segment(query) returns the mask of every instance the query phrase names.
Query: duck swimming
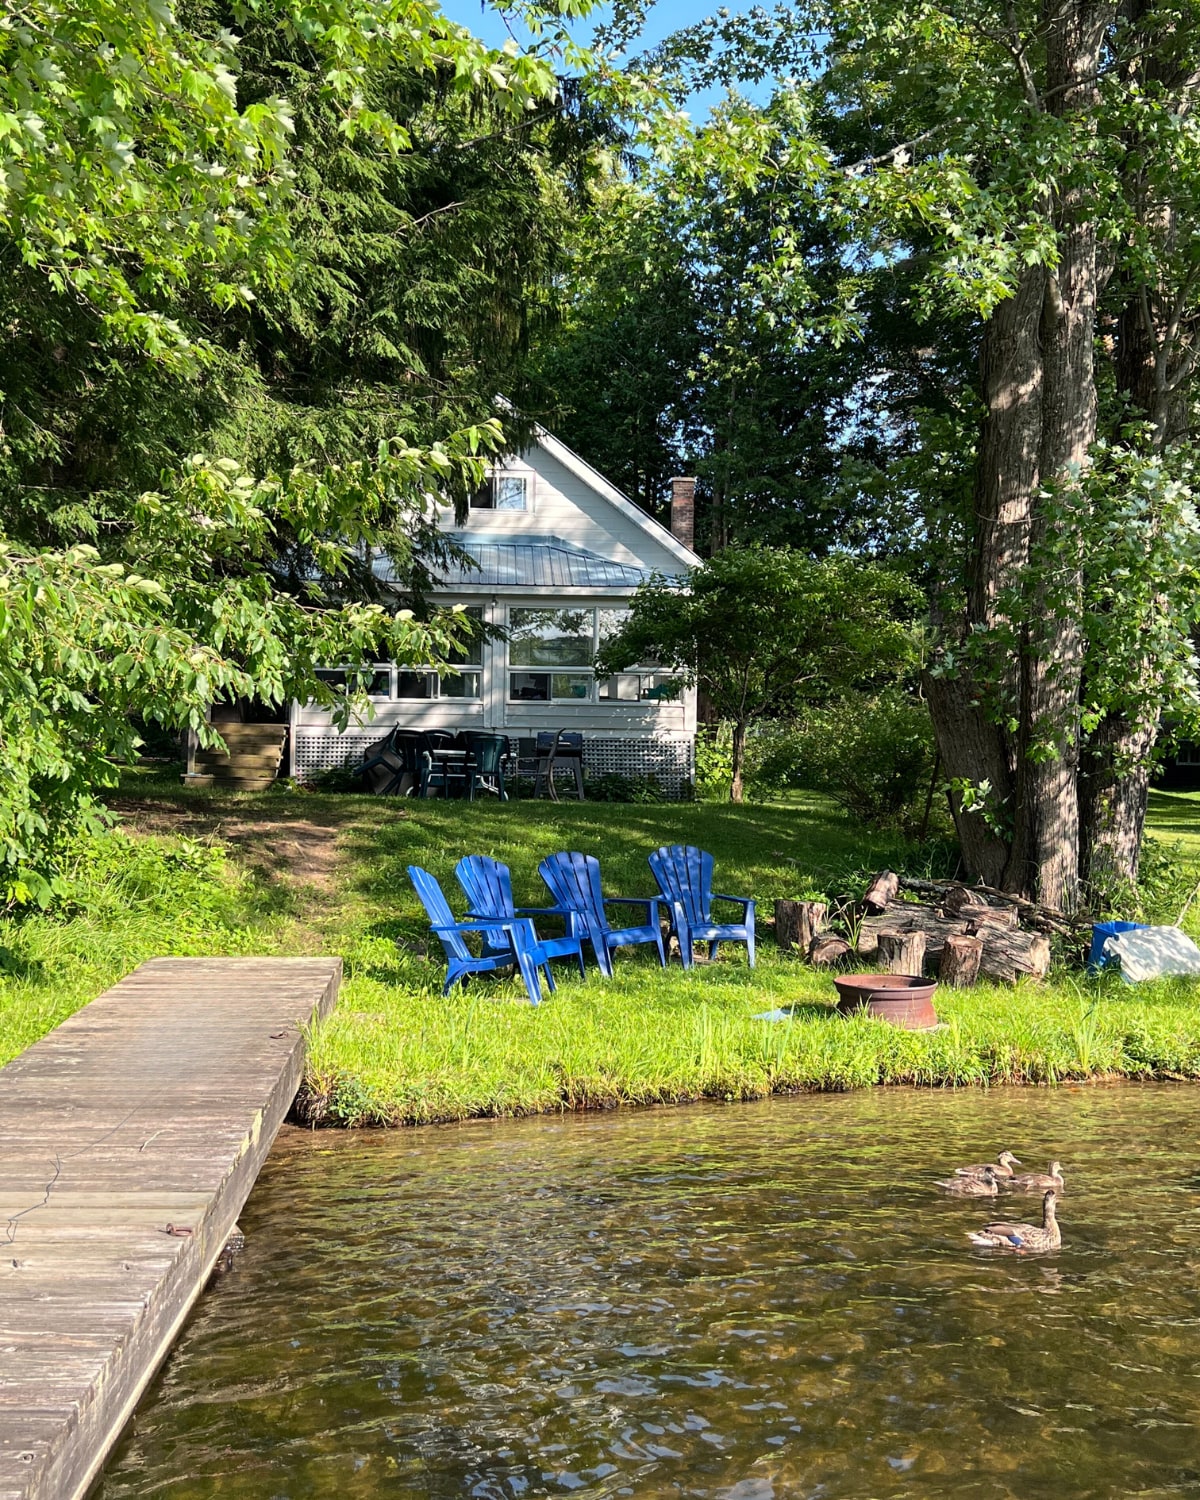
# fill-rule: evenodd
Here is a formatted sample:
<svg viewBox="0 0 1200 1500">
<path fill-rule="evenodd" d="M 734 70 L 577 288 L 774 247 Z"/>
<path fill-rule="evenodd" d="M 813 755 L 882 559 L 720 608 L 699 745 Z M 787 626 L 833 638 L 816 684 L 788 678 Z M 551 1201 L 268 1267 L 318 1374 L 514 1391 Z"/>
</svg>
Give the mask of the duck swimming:
<svg viewBox="0 0 1200 1500">
<path fill-rule="evenodd" d="M 1050 1161 L 1047 1173 L 1016 1174 L 1006 1181 L 1004 1185 L 1009 1190 L 1017 1192 L 1033 1192 L 1053 1189 L 1060 1194 L 1064 1191 L 1065 1185 L 1060 1161 Z"/>
<path fill-rule="evenodd" d="M 1006 1150 L 1000 1153 L 995 1163 L 975 1164 L 955 1169 L 955 1175 L 965 1177 L 981 1176 L 984 1172 L 990 1170 L 998 1178 L 1006 1179 L 1014 1176 L 1013 1167 L 1022 1165 L 1012 1152 Z"/>
<path fill-rule="evenodd" d="M 969 1233 L 969 1240 L 978 1247 L 1012 1250 L 1019 1253 L 1042 1252 L 1057 1249 L 1061 1246 L 1061 1234 L 1056 1218 L 1056 1192 L 1052 1189 L 1046 1192 L 1043 1199 L 1043 1222 L 1041 1227 L 1024 1223 L 999 1222 L 986 1225 L 982 1231 Z"/>
<path fill-rule="evenodd" d="M 988 1165 L 977 1175 L 957 1175 L 951 1179 L 938 1181 L 936 1185 L 943 1189 L 946 1193 L 963 1196 L 996 1196 L 999 1190 L 998 1181 L 993 1167 Z"/>
</svg>

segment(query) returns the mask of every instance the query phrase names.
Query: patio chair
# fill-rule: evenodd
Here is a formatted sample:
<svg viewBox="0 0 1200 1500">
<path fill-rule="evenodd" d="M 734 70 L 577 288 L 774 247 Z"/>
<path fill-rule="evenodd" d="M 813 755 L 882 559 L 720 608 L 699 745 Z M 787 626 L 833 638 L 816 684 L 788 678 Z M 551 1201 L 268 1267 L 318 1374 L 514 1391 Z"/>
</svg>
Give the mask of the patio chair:
<svg viewBox="0 0 1200 1500">
<path fill-rule="evenodd" d="M 693 946 L 698 941 L 709 941 L 709 958 L 715 958 L 720 940 L 746 943 L 749 967 L 755 965 L 755 903 L 753 899 L 716 894 L 712 890 L 713 857 L 695 846 L 662 846 L 648 857 L 651 870 L 671 912 L 671 934 L 677 938 L 682 965 L 689 969 L 693 963 Z M 734 923 L 714 923 L 711 914 L 712 901 L 727 902 L 742 907 L 742 921 Z"/>
<path fill-rule="evenodd" d="M 433 791 L 441 790 L 447 797 L 455 787 L 461 792 L 465 783 L 466 754 L 459 746 L 453 733 L 434 730 L 419 733 L 417 740 L 420 768 L 418 796 L 428 798 Z"/>
<path fill-rule="evenodd" d="M 544 966 L 548 985 L 551 990 L 555 988 L 548 962 L 549 955 L 538 941 L 532 923 L 525 919 L 515 919 L 498 927 L 493 924 L 456 920 L 435 877 L 421 867 L 408 866 L 408 874 L 430 920 L 431 931 L 441 942 L 447 961 L 447 972 L 442 993 L 446 996 L 455 983 L 464 983 L 475 975 L 515 966 L 521 974 L 531 1004 L 536 1005 L 542 1000 L 538 968 Z M 477 933 L 483 940 L 482 953 L 476 957 L 468 946 L 464 936 Z M 494 944 L 494 936 L 499 932 L 503 939 L 503 947 Z"/>
<path fill-rule="evenodd" d="M 471 919 L 498 919 L 500 924 L 510 924 L 516 920 L 548 915 L 569 917 L 569 912 L 561 906 L 538 908 L 515 908 L 508 866 L 486 856 L 467 856 L 460 860 L 455 869 L 455 874 L 467 897 Z M 535 940 L 547 958 L 575 956 L 582 977 L 585 973 L 581 938 L 569 930 L 563 937 L 544 939 L 537 936 L 531 920 L 528 927 L 535 933 Z M 546 972 L 551 992 L 556 988 L 548 966 Z M 495 947 L 503 938 L 491 940 Z M 506 929 L 501 925 L 497 930 L 502 932 Z"/>
<path fill-rule="evenodd" d="M 544 859 L 539 866 L 539 874 L 559 906 L 567 909 L 568 931 L 591 943 L 598 966 L 604 975 L 612 976 L 612 950 L 621 945 L 656 944 L 660 965 L 667 966 L 659 918 L 659 898 L 605 898 L 602 893 L 599 862 L 595 857 L 578 852 L 559 852 Z M 643 907 L 648 921 L 642 925 L 613 928 L 608 921 L 606 907 L 615 905 Z"/>
<path fill-rule="evenodd" d="M 539 797 L 544 786 L 551 800 L 558 801 L 558 796 L 554 783 L 555 768 L 565 768 L 573 774 L 576 795 L 578 800 L 585 800 L 585 795 L 582 765 L 583 737 L 579 731 L 560 730 L 556 732 L 542 732 L 537 735 L 536 744 L 537 767 L 533 797 Z"/>
<path fill-rule="evenodd" d="M 407 766 L 397 744 L 397 732 L 393 730 L 380 740 L 368 746 L 364 751 L 361 763 L 351 768 L 353 773 L 362 780 L 365 789 L 375 795 L 393 795 L 400 791 Z"/>
<path fill-rule="evenodd" d="M 508 740 L 506 736 L 469 733 L 465 736 L 467 752 L 467 798 L 474 801 L 477 788 L 497 794 L 501 801 L 509 800 L 504 783 L 504 761 L 508 754 Z"/>
</svg>

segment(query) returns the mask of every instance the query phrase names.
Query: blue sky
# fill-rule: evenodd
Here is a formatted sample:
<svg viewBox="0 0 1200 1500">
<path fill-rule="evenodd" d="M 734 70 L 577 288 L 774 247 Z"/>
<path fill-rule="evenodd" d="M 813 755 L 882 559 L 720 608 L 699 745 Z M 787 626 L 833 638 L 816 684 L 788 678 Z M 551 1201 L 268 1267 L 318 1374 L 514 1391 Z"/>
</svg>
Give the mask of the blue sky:
<svg viewBox="0 0 1200 1500">
<path fill-rule="evenodd" d="M 639 42 L 630 47 L 631 55 L 656 45 L 677 30 L 694 25 L 711 16 L 725 3 L 736 12 L 737 0 L 714 0 L 710 5 L 697 0 L 657 0 L 648 11 L 646 27 Z M 442 9 L 451 19 L 470 28 L 474 34 L 493 47 L 501 48 L 511 34 L 497 6 L 476 0 L 441 0 Z M 603 3 L 586 20 L 574 23 L 571 31 L 582 45 L 590 45 L 595 25 L 611 17 L 611 6 Z M 691 97 L 688 110 L 693 119 L 702 119 L 711 105 L 721 96 L 722 90 L 713 87 Z M 520 43 L 527 39 L 522 29 L 514 20 L 512 32 Z M 752 97 L 760 91 L 749 89 Z"/>
<path fill-rule="evenodd" d="M 646 46 L 654 45 L 674 31 L 702 20 L 714 12 L 721 0 L 710 6 L 690 0 L 659 0 L 649 12 L 644 42 Z M 442 9 L 452 19 L 468 27 L 483 40 L 496 47 L 502 46 L 509 34 L 503 19 L 495 7 L 476 0 L 442 0 Z M 586 43 L 590 40 L 595 21 L 605 19 L 610 15 L 610 7 L 604 4 L 586 21 L 576 23 L 575 33 L 580 41 Z"/>
</svg>

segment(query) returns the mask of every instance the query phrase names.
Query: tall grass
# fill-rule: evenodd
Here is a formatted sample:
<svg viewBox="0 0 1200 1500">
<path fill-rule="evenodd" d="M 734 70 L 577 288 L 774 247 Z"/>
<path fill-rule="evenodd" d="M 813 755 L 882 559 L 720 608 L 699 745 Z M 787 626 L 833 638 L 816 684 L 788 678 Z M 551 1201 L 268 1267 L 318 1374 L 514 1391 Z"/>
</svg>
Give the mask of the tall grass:
<svg viewBox="0 0 1200 1500">
<path fill-rule="evenodd" d="M 288 903 L 286 893 L 262 890 L 232 865 L 221 848 L 186 839 L 141 839 L 115 831 L 79 841 L 66 872 L 67 890 L 62 902 L 52 913 L 14 916 L 0 923 L 0 1065 L 142 962 L 154 956 L 248 954 L 279 951 Z"/>
</svg>

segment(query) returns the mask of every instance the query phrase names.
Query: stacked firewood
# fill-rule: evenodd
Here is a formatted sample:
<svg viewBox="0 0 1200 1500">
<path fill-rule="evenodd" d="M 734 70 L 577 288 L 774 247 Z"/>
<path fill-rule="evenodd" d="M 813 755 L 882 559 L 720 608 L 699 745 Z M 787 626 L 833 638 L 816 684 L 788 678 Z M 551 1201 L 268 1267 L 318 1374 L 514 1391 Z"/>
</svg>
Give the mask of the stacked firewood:
<svg viewBox="0 0 1200 1500">
<path fill-rule="evenodd" d="M 840 913 L 844 936 L 828 930 L 828 911 L 825 902 L 776 901 L 775 908 L 776 941 L 782 950 L 802 953 L 813 965 L 829 967 L 853 960 L 871 963 L 877 972 L 932 976 L 951 986 L 969 986 L 981 977 L 1012 982 L 1023 976 L 1041 980 L 1049 970 L 1051 955 L 1048 933 L 1068 929 L 1068 920 L 1058 913 L 995 891 L 953 883 L 903 879 L 889 870 L 875 876 L 860 901 L 851 903 Z M 927 900 L 900 900 L 901 889 L 917 891 Z"/>
</svg>

